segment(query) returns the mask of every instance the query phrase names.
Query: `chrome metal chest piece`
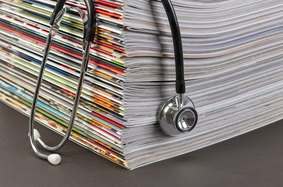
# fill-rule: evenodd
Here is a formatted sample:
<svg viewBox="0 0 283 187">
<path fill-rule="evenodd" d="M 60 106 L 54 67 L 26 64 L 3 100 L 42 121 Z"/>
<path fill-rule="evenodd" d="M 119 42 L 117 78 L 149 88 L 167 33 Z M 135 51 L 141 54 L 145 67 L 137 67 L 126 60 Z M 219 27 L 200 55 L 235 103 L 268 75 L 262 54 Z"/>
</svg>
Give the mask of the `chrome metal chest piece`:
<svg viewBox="0 0 283 187">
<path fill-rule="evenodd" d="M 164 104 L 161 109 L 161 111 L 159 114 L 159 120 L 160 126 L 164 133 L 171 136 L 175 136 L 183 133 L 191 131 L 195 126 L 197 123 L 198 118 L 196 110 L 194 109 L 194 105 L 191 100 L 187 97 L 180 94 L 181 95 L 174 96 L 169 98 Z"/>
</svg>

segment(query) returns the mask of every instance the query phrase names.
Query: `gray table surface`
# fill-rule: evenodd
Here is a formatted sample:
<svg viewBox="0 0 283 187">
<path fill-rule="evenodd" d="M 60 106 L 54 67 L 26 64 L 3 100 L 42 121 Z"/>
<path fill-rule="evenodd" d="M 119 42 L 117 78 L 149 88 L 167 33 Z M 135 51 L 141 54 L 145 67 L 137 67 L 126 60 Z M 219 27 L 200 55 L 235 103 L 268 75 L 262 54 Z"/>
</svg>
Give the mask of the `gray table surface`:
<svg viewBox="0 0 283 187">
<path fill-rule="evenodd" d="M 283 186 L 283 121 L 278 122 L 244 135 L 232 139 L 197 151 L 171 159 L 160 162 L 131 171 L 125 169 L 91 152 L 80 147 L 72 142 L 68 142 L 64 148 L 59 151 L 62 156 L 62 164 L 56 167 L 52 166 L 45 161 L 37 158 L 33 153 L 30 146 L 27 135 L 28 127 L 28 118 L 0 102 L 0 187 L 29 186 L 35 186 L 39 187 L 44 186 L 105 186 L 103 187 L 113 186 L 117 187 L 124 186 L 160 186 L 164 187 L 169 186 L 215 186 L 219 187 L 226 186 Z M 49 143 L 54 143 L 60 140 L 58 135 L 43 127 L 37 126 L 45 140 Z"/>
</svg>

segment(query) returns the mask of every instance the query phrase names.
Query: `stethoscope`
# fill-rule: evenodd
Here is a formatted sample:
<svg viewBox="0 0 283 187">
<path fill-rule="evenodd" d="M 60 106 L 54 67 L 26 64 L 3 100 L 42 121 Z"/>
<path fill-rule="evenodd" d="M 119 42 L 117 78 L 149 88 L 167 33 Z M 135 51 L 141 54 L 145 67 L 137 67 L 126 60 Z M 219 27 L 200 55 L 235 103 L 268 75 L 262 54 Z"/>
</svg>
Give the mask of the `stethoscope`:
<svg viewBox="0 0 283 187">
<path fill-rule="evenodd" d="M 185 85 L 184 74 L 183 54 L 182 43 L 181 35 L 177 17 L 172 4 L 170 0 L 161 0 L 167 15 L 170 24 L 173 41 L 175 58 L 175 63 L 176 79 L 175 88 L 177 95 L 171 97 L 165 102 L 161 108 L 158 119 L 161 128 L 166 135 L 174 136 L 191 131 L 196 125 L 198 120 L 198 115 L 196 110 L 194 104 L 190 98 L 183 95 L 186 91 Z"/>
<path fill-rule="evenodd" d="M 90 49 L 90 45 L 94 38 L 96 21 L 94 4 L 92 0 L 84 0 L 87 10 L 87 16 L 82 10 L 78 9 L 79 13 L 83 20 L 84 25 L 83 46 L 83 56 L 78 85 L 75 99 L 67 130 L 61 141 L 58 145 L 52 147 L 45 144 L 42 139 L 38 131 L 34 127 L 34 121 L 36 105 L 45 67 L 52 41 L 59 29 L 62 18 L 69 8 L 68 7 L 64 7 L 66 0 L 59 0 L 57 3 L 51 16 L 50 23 L 51 27 L 47 38 L 40 70 L 36 86 L 31 111 L 29 123 L 29 137 L 32 148 L 38 157 L 48 160 L 52 165 L 58 165 L 61 161 L 61 155 L 54 153 L 48 155 L 40 152 L 37 147 L 36 142 L 37 142 L 46 150 L 52 152 L 57 151 L 63 147 L 69 138 L 75 119 L 81 94 L 84 77 L 87 69 Z M 183 59 L 182 43 L 180 31 L 177 18 L 172 4 L 170 0 L 161 0 L 165 9 L 170 24 L 173 40 L 175 56 L 176 82 L 176 92 L 178 95 L 171 97 L 164 103 L 159 114 L 159 123 L 161 128 L 165 134 L 172 136 L 191 131 L 195 126 L 197 122 L 198 116 L 193 103 L 187 96 L 184 96 L 185 90 L 184 70 Z"/>
<path fill-rule="evenodd" d="M 36 155 L 43 159 L 47 159 L 50 163 L 54 165 L 58 165 L 61 161 L 61 156 L 58 154 L 49 154 L 49 155 L 41 153 L 38 149 L 35 142 L 37 142 L 45 149 L 52 152 L 56 151 L 60 149 L 64 146 L 68 139 L 72 130 L 77 111 L 83 84 L 85 73 L 87 69 L 89 56 L 90 46 L 94 38 L 96 21 L 94 5 L 92 0 L 84 0 L 87 8 L 87 16 L 83 10 L 77 9 L 79 13 L 82 18 L 83 22 L 84 35 L 83 36 L 83 54 L 82 63 L 80 71 L 80 75 L 74 103 L 72 111 L 67 130 L 63 138 L 59 144 L 53 147 L 46 145 L 42 140 L 38 131 L 34 127 L 34 118 L 36 105 L 44 71 L 46 63 L 50 49 L 52 41 L 59 29 L 61 21 L 63 16 L 67 11 L 68 7 L 63 8 L 65 4 L 66 0 L 59 0 L 57 3 L 51 16 L 50 23 L 51 27 L 47 38 L 42 62 L 41 67 L 38 78 L 34 95 L 34 99 L 32 105 L 29 123 L 29 137 L 31 145 Z"/>
</svg>

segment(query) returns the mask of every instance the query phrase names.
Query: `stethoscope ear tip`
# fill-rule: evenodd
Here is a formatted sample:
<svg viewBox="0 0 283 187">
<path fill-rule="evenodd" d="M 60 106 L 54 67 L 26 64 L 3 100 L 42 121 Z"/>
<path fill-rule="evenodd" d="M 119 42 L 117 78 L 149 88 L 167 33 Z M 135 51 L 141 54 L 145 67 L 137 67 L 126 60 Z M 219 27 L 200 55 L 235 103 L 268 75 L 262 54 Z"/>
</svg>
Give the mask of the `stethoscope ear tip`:
<svg viewBox="0 0 283 187">
<path fill-rule="evenodd" d="M 37 129 L 34 129 L 33 132 L 33 137 L 34 141 L 36 141 L 41 138 L 41 136 Z M 30 137 L 30 133 L 28 133 L 28 137 Z"/>
<path fill-rule="evenodd" d="M 40 137 L 41 139 L 41 136 L 37 129 L 34 129 L 34 140 L 37 141 Z"/>
<path fill-rule="evenodd" d="M 61 162 L 61 156 L 58 154 L 50 154 L 47 159 L 48 160 L 50 164 L 55 165 L 59 165 Z"/>
</svg>

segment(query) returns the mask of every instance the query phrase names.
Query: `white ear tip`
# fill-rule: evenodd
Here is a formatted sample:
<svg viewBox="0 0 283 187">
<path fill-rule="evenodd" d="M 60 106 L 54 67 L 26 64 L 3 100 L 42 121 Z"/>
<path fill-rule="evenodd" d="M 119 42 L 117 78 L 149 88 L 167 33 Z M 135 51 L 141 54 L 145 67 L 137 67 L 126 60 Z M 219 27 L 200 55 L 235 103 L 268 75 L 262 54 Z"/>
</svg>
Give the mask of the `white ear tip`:
<svg viewBox="0 0 283 187">
<path fill-rule="evenodd" d="M 34 136 L 34 140 L 37 141 L 37 139 L 39 139 L 41 137 L 40 134 L 37 129 L 34 129 L 34 133 L 33 131 Z"/>
<path fill-rule="evenodd" d="M 48 156 L 48 160 L 52 165 L 56 165 L 60 164 L 61 160 L 61 156 L 58 154 L 52 154 Z"/>
</svg>

